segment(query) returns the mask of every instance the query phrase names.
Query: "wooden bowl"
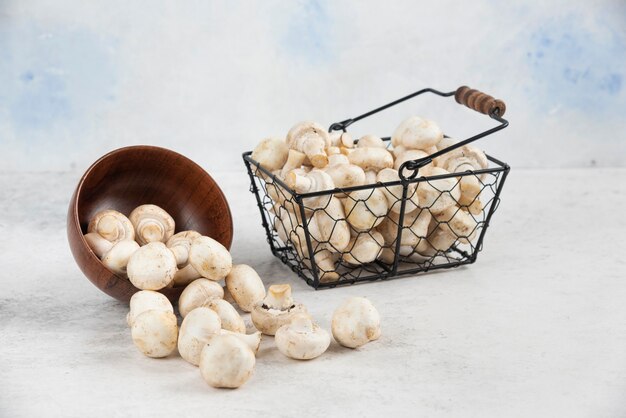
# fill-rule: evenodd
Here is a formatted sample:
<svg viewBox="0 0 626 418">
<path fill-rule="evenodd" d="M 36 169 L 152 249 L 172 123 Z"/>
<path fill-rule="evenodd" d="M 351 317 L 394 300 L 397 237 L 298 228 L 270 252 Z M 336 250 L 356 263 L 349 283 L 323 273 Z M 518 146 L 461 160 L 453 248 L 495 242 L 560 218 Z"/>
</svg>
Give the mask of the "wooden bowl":
<svg viewBox="0 0 626 418">
<path fill-rule="evenodd" d="M 228 204 L 223 193 L 211 176 L 193 161 L 173 151 L 153 146 L 131 146 L 112 151 L 95 162 L 82 177 L 75 190 L 68 209 L 67 226 L 68 239 L 73 256 L 85 276 L 103 292 L 121 301 L 128 301 L 137 290 L 128 279 L 117 275 L 102 264 L 100 260 L 88 246 L 84 238 L 89 220 L 98 212 L 105 209 L 114 209 L 128 216 L 135 207 L 144 204 L 155 204 L 166 210 L 176 221 L 176 232 L 192 229 L 215 239 L 230 249 L 233 232 L 232 218 Z M 160 290 L 173 302 L 177 300 L 184 286 Z"/>
</svg>

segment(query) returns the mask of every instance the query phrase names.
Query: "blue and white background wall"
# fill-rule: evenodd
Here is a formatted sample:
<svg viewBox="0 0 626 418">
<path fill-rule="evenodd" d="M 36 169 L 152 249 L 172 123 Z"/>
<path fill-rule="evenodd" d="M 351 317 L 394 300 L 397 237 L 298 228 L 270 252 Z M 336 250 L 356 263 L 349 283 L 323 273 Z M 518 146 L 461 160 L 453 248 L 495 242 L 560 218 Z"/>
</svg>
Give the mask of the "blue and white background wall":
<svg viewBox="0 0 626 418">
<path fill-rule="evenodd" d="M 465 83 L 506 100 L 511 127 L 480 144 L 490 153 L 518 167 L 626 166 L 626 3 L 620 0 L 512 1 L 477 0 L 472 2 L 368 1 L 156 1 L 0 0 L 0 170 L 82 170 L 103 153 L 124 145 L 147 143 L 171 148 L 190 156 L 210 171 L 241 166 L 240 154 L 267 135 L 284 135 L 293 123 L 308 118 L 327 124 L 353 116 L 428 85 L 450 91 Z M 438 121 L 449 135 L 463 137 L 493 125 L 489 119 L 456 105 L 453 100 L 430 97 L 413 101 L 353 128 L 355 135 L 364 133 L 389 134 L 402 118 L 417 113 Z"/>
</svg>

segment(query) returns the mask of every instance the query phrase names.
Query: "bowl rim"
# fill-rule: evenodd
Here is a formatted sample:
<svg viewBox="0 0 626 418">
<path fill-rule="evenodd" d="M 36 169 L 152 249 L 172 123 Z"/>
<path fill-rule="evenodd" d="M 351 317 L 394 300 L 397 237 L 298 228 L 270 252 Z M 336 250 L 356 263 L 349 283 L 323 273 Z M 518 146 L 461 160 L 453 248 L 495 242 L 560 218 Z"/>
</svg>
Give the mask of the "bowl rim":
<svg viewBox="0 0 626 418">
<path fill-rule="evenodd" d="M 187 157 L 177 152 L 167 148 L 151 145 L 132 145 L 115 149 L 103 155 L 91 164 L 83 174 L 78 183 L 75 190 L 76 198 L 73 203 L 72 208 L 72 217 L 77 231 L 79 231 L 80 239 L 84 247 L 88 248 L 89 257 L 97 261 L 102 268 L 121 279 L 124 279 L 109 268 L 96 256 L 87 243 L 82 232 L 78 212 L 78 202 L 85 180 L 95 167 L 108 158 L 114 155 L 132 150 L 150 150 L 172 154 L 177 157 L 183 158 L 202 171 L 214 182 L 217 187 L 216 189 L 224 202 L 230 222 L 229 228 L 231 232 L 229 242 L 225 246 L 229 252 L 232 245 L 234 228 L 231 210 L 226 197 L 216 181 L 207 171 L 194 161 Z"/>
</svg>

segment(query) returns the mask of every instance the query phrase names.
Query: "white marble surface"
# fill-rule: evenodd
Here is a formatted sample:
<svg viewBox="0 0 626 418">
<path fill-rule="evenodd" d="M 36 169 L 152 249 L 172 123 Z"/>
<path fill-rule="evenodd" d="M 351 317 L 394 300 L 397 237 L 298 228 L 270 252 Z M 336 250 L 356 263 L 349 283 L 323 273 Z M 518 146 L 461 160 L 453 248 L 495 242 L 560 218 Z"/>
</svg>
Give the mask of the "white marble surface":
<svg viewBox="0 0 626 418">
<path fill-rule="evenodd" d="M 231 204 L 235 223 L 234 260 L 255 266 L 267 283 L 287 281 L 293 285 L 296 298 L 306 304 L 322 326 L 328 328 L 332 310 L 348 295 L 365 295 L 377 305 L 383 320 L 382 339 L 353 351 L 333 344 L 325 355 L 311 362 L 296 362 L 283 357 L 268 338 L 263 344 L 253 378 L 239 390 L 218 390 L 206 386 L 197 369 L 176 356 L 161 360 L 145 358 L 133 346 L 124 319 L 127 307 L 103 294 L 86 280 L 74 263 L 65 238 L 65 213 L 78 173 L 0 173 L 0 283 L 0 417 L 235 416 L 250 417 L 337 416 L 617 417 L 626 415 L 626 219 L 624 215 L 626 170 L 596 170 L 533 171 L 513 170 L 476 265 L 415 277 L 314 292 L 272 257 L 266 245 L 256 207 L 243 171 L 215 173 Z"/>
</svg>

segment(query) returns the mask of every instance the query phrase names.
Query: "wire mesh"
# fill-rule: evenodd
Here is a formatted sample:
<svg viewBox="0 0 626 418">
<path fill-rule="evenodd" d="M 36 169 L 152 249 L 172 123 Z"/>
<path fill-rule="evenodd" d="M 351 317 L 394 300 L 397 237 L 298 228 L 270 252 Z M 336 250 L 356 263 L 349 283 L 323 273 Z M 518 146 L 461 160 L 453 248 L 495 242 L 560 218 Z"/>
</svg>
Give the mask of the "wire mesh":
<svg viewBox="0 0 626 418">
<path fill-rule="evenodd" d="M 274 175 L 267 173 L 246 152 L 245 159 L 251 180 L 251 190 L 257 198 L 268 240 L 272 253 L 313 287 L 330 287 L 362 281 L 383 279 L 441 268 L 453 267 L 474 262 L 480 250 L 489 221 L 498 205 L 500 192 L 508 166 L 488 156 L 493 166 L 478 173 L 473 171 L 430 177 L 420 177 L 402 182 L 377 183 L 363 188 L 336 189 L 310 195 L 296 193 Z"/>
</svg>

